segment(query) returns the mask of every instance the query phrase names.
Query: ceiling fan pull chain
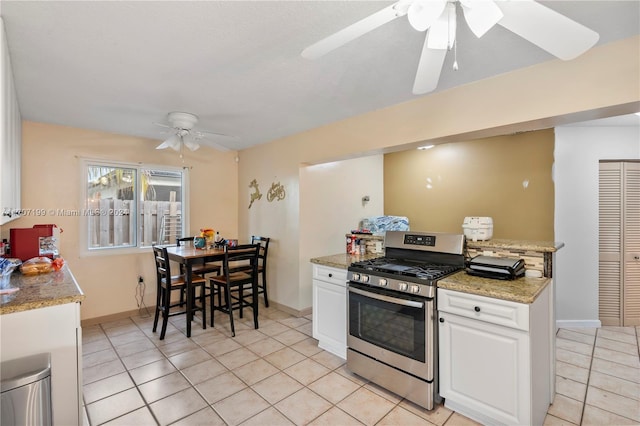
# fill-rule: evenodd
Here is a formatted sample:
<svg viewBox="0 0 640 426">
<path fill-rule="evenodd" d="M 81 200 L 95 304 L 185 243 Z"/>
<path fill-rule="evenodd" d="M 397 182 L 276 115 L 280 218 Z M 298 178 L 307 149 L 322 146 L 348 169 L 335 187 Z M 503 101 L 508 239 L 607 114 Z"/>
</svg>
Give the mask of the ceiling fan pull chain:
<svg viewBox="0 0 640 426">
<path fill-rule="evenodd" d="M 453 51 L 454 49 L 454 57 L 453 70 L 456 71 L 458 70 L 457 55 L 457 40 L 454 40 Z"/>
</svg>

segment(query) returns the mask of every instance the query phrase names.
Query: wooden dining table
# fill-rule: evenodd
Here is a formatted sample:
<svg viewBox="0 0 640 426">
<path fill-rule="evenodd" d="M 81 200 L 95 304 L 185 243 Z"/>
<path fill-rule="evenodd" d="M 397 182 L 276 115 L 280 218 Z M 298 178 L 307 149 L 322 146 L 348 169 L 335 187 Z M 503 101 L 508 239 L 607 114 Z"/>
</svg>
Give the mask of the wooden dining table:
<svg viewBox="0 0 640 426">
<path fill-rule="evenodd" d="M 219 261 L 223 261 L 225 253 L 224 248 L 213 248 L 199 249 L 189 245 L 183 245 L 179 246 L 172 246 L 166 247 L 169 260 L 177 262 L 183 265 L 184 269 L 186 285 L 186 298 L 187 310 L 186 333 L 187 337 L 191 337 L 191 322 L 193 319 L 193 307 L 194 301 L 192 295 L 192 273 L 193 265 L 197 263 Z M 203 320 L 203 328 L 207 327 Z"/>
</svg>

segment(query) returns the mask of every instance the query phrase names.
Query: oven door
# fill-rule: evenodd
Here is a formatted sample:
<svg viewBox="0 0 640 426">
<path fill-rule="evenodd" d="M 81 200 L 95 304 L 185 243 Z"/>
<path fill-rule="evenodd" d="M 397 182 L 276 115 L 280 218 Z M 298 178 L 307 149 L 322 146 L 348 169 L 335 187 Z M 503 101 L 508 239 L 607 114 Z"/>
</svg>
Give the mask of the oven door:
<svg viewBox="0 0 640 426">
<path fill-rule="evenodd" d="M 425 380 L 433 380 L 433 335 L 432 326 L 434 307 L 433 299 L 422 298 L 374 287 L 348 282 L 348 325 L 347 346 L 360 353 Z"/>
</svg>

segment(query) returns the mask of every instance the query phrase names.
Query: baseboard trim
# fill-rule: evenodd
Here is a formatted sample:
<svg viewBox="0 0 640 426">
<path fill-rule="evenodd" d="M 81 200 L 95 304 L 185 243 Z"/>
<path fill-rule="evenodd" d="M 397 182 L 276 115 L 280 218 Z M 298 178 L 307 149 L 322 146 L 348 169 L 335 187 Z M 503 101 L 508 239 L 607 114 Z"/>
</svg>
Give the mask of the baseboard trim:
<svg viewBox="0 0 640 426">
<path fill-rule="evenodd" d="M 312 311 L 312 306 L 301 310 L 297 310 L 289 307 L 270 300 L 269 302 L 271 307 L 272 306 L 279 310 L 294 316 L 298 317 L 302 317 L 306 316 L 311 315 Z"/>
<path fill-rule="evenodd" d="M 601 328 L 602 325 L 600 320 L 556 320 L 556 327 L 559 328 Z"/>
<path fill-rule="evenodd" d="M 134 309 L 136 310 L 127 311 L 109 315 L 81 320 L 81 327 L 87 327 L 107 322 L 129 318 L 133 316 L 139 316 L 142 314 L 139 309 Z M 293 316 L 300 317 L 311 315 L 312 311 L 312 306 L 301 310 L 296 310 L 276 302 L 270 301 L 270 305 Z M 155 307 L 148 307 L 149 315 L 153 316 Z M 146 312 L 144 312 L 145 316 Z"/>
<path fill-rule="evenodd" d="M 142 312 L 138 309 L 134 309 L 136 310 L 127 311 L 109 315 L 87 319 L 81 320 L 81 327 L 87 327 L 107 322 L 123 319 L 129 318 L 135 316 L 140 316 L 143 312 L 145 316 L 148 313 L 145 311 Z M 154 312 L 155 306 L 148 308 L 149 315 L 153 316 Z"/>
</svg>

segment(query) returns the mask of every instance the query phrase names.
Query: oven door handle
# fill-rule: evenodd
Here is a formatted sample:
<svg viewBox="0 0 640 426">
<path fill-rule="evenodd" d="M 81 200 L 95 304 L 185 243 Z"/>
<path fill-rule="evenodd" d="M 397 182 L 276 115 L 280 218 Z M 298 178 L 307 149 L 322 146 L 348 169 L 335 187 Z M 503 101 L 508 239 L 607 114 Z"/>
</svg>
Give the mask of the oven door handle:
<svg viewBox="0 0 640 426">
<path fill-rule="evenodd" d="M 423 308 L 425 303 L 414 301 L 401 299 L 366 291 L 351 287 L 348 287 L 348 291 L 367 297 L 378 300 L 410 307 L 419 308 Z"/>
</svg>

